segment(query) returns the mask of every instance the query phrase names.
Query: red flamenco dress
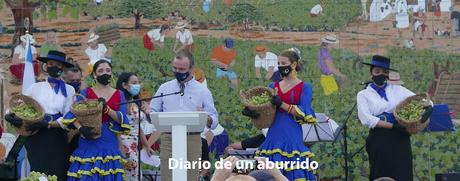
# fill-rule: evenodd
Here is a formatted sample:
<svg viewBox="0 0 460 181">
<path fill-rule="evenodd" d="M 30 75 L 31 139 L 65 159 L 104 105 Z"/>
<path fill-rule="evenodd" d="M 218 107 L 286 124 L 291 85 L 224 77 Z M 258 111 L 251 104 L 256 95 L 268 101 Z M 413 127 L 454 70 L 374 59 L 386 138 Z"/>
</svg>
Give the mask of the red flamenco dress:
<svg viewBox="0 0 460 181">
<path fill-rule="evenodd" d="M 270 88 L 277 89 L 278 95 L 283 102 L 294 106 L 292 110 L 297 112 L 301 117 L 294 118 L 294 116 L 279 108 L 276 113 L 275 118 L 268 132 L 265 140 L 256 153 L 259 156 L 268 158 L 271 161 L 277 163 L 282 163 L 290 161 L 295 161 L 300 162 L 308 160 L 311 161 L 311 159 L 314 155 L 306 145 L 305 147 L 302 137 L 302 129 L 301 124 L 311 123 L 315 125 L 316 121 L 314 111 L 311 106 L 312 100 L 312 88 L 311 84 L 301 82 L 286 92 L 281 91 L 278 81 L 269 85 Z M 302 181 L 309 181 L 316 180 L 316 176 L 314 174 L 314 170 L 288 166 L 288 168 L 284 168 L 280 170 L 289 180 Z"/>
<path fill-rule="evenodd" d="M 115 92 L 107 102 L 107 106 L 116 111 L 121 124 L 112 119 L 108 114 L 103 114 L 101 136 L 96 139 L 87 139 L 83 137 L 80 137 L 77 150 L 75 150 L 70 158 L 70 165 L 68 173 L 68 181 L 81 180 L 93 180 L 116 181 L 120 181 L 124 180 L 125 175 L 122 163 L 125 162 L 119 150 L 119 144 L 117 138 L 117 134 L 129 134 L 130 129 L 129 120 L 126 115 L 126 105 L 117 105 L 126 99 L 122 91 L 116 90 Z M 80 93 L 88 99 L 99 99 L 92 88 L 87 88 Z M 67 124 L 75 120 L 74 115 L 70 113 L 65 116 L 65 123 Z"/>
</svg>

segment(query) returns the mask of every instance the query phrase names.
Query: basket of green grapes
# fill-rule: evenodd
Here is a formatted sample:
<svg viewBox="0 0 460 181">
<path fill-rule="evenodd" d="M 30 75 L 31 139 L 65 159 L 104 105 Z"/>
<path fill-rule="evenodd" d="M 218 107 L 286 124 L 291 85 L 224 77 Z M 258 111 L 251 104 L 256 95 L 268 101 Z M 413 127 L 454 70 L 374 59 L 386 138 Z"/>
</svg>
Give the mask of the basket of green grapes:
<svg viewBox="0 0 460 181">
<path fill-rule="evenodd" d="M 254 126 L 260 129 L 266 128 L 270 127 L 273 121 L 275 116 L 276 110 L 275 106 L 271 104 L 271 98 L 274 94 L 274 90 L 270 88 L 258 86 L 253 88 L 246 91 L 240 90 L 240 99 L 243 105 L 249 109 L 257 112 L 260 116 L 251 120 Z"/>
<path fill-rule="evenodd" d="M 79 94 L 74 95 L 74 99 L 78 96 L 82 97 L 84 99 L 81 101 L 74 101 L 74 103 L 71 107 L 71 111 L 75 116 L 77 121 L 83 126 L 91 127 L 93 128 L 92 132 L 94 133 L 93 139 L 99 138 L 101 136 L 102 118 L 102 107 L 97 100 L 93 100 L 87 99 L 83 96 Z"/>
<path fill-rule="evenodd" d="M 24 95 L 19 95 L 19 94 L 11 97 L 9 101 L 9 105 L 11 109 L 12 114 L 13 113 L 18 117 L 23 120 L 23 123 L 22 127 L 17 130 L 20 135 L 27 136 L 34 134 L 34 133 L 26 131 L 26 126 L 41 121 L 43 121 L 44 117 L 44 111 L 40 104 L 32 98 Z"/>
<path fill-rule="evenodd" d="M 32 171 L 29 176 L 21 179 L 20 181 L 58 181 L 58 179 L 56 175 L 47 175 L 43 173 Z"/>
<path fill-rule="evenodd" d="M 418 133 L 424 129 L 429 123 L 429 118 L 425 123 L 420 122 L 425 111 L 424 107 L 429 106 L 431 103 L 429 95 L 424 93 L 409 97 L 402 102 L 395 108 L 394 115 L 399 124 L 405 127 L 410 134 L 414 134 Z"/>
</svg>

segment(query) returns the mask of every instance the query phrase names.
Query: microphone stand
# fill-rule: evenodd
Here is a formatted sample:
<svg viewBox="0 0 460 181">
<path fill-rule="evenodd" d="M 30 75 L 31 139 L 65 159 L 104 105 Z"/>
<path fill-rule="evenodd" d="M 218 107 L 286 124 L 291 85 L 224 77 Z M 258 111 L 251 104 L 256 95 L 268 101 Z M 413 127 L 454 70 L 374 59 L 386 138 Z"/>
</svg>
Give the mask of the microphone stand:
<svg viewBox="0 0 460 181">
<path fill-rule="evenodd" d="M 351 159 L 362 150 L 365 146 L 364 144 L 357 152 L 355 152 L 351 157 L 347 156 L 349 155 L 348 150 L 347 134 L 348 126 L 347 127 L 349 118 L 350 120 L 351 115 L 354 111 L 357 105 L 357 104 L 356 100 L 353 106 L 348 112 L 347 116 L 345 119 L 342 127 L 338 134 L 340 134 L 340 132 L 342 132 L 344 141 L 343 142 L 344 146 L 343 147 L 343 156 L 345 164 L 344 168 L 345 172 L 345 181 L 348 181 L 349 179 L 349 171 L 348 160 Z M 367 85 L 372 82 L 364 82 L 360 84 L 365 86 L 364 89 L 366 89 Z"/>
<path fill-rule="evenodd" d="M 164 97 L 174 95 L 180 94 L 183 95 L 183 91 L 181 89 L 181 91 L 165 94 L 161 93 L 160 95 L 146 98 L 140 99 L 136 99 L 129 101 L 123 102 L 116 105 L 123 105 L 132 103 L 136 103 L 136 104 L 138 107 L 138 124 L 137 122 L 138 130 L 138 148 L 137 146 L 138 152 L 138 156 L 137 160 L 138 164 L 137 166 L 138 170 L 138 180 L 140 181 L 142 180 L 141 169 L 141 151 L 142 147 L 141 136 L 141 109 L 142 101 Z"/>
</svg>

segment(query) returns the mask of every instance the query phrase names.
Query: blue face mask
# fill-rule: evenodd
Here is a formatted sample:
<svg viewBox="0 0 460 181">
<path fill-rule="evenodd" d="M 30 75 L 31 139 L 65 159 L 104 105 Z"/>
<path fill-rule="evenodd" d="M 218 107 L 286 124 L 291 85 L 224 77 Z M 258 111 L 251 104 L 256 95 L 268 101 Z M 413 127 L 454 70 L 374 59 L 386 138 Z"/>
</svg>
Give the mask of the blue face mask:
<svg viewBox="0 0 460 181">
<path fill-rule="evenodd" d="M 140 95 L 139 94 L 141 89 L 141 85 L 139 84 L 134 84 L 132 85 L 131 85 L 128 91 L 132 96 Z"/>
<path fill-rule="evenodd" d="M 190 74 L 189 72 L 183 73 L 178 72 L 174 72 L 174 74 L 176 78 L 179 82 L 185 81 L 188 77 Z"/>
<path fill-rule="evenodd" d="M 80 91 L 81 83 L 80 81 L 74 81 L 66 83 L 70 85 L 76 90 L 74 91 L 78 93 Z"/>
</svg>

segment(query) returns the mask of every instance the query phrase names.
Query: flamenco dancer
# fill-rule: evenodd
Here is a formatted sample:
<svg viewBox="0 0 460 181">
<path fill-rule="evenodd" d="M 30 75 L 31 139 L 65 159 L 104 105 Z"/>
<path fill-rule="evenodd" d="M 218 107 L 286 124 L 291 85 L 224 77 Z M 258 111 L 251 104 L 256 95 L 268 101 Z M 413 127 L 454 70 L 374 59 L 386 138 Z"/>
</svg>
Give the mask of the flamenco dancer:
<svg viewBox="0 0 460 181">
<path fill-rule="evenodd" d="M 390 69 L 390 59 L 386 57 L 375 55 L 370 63 L 363 63 L 370 66 L 370 72 L 373 82 L 357 94 L 357 98 L 358 116 L 362 124 L 370 129 L 369 134 L 366 140 L 366 150 L 369 156 L 370 174 L 369 180 L 373 180 L 382 177 L 389 177 L 399 181 L 400 180 L 409 181 L 413 180 L 412 156 L 410 136 L 405 127 L 401 126 L 395 119 L 393 112 L 397 105 L 409 97 L 415 94 L 401 85 L 389 84 L 387 82 Z M 432 108 L 429 105 L 425 110 L 422 120 L 422 122 L 427 120 L 431 113 Z"/>
<path fill-rule="evenodd" d="M 67 174 L 69 176 L 68 181 L 81 180 L 93 180 L 120 181 L 124 180 L 124 170 L 122 164 L 124 161 L 119 150 L 119 144 L 117 138 L 117 134 L 129 134 L 130 129 L 129 120 L 126 115 L 127 110 L 126 105 L 118 105 L 126 99 L 122 91 L 112 88 L 109 84 L 113 81 L 112 76 L 112 65 L 107 60 L 100 60 L 94 64 L 94 68 L 92 74 L 96 82 L 93 87 L 82 90 L 81 93 L 86 99 L 97 99 L 103 103 L 103 109 L 101 133 L 100 137 L 96 139 L 92 139 L 93 134 L 91 133 L 92 129 L 91 127 L 82 126 L 71 112 L 65 116 L 66 119 L 65 124 L 73 123 L 74 126 L 79 129 L 82 135 L 79 140 L 78 147 L 73 153 L 70 159 L 70 167 Z"/>
<path fill-rule="evenodd" d="M 277 107 L 275 118 L 268 132 L 265 140 L 256 153 L 257 156 L 266 157 L 272 162 L 305 161 L 309 158 L 315 156 L 306 145 L 305 147 L 302 137 L 302 131 L 301 124 L 308 123 L 315 124 L 317 121 L 315 117 L 314 111 L 311 106 L 313 93 L 311 84 L 304 82 L 297 77 L 297 72 L 301 70 L 299 55 L 293 51 L 285 51 L 278 56 L 278 68 L 283 79 L 279 82 L 271 83 L 269 87 L 275 89 L 277 95 L 272 97 L 271 103 Z M 316 180 L 313 170 L 309 170 L 298 168 L 284 168 L 280 171 L 290 180 Z M 257 112 L 245 108 L 243 112 L 244 115 L 254 118 L 258 117 Z"/>
<path fill-rule="evenodd" d="M 67 133 L 64 129 L 63 121 L 62 117 L 69 111 L 73 102 L 72 99 L 75 93 L 73 86 L 65 84 L 61 77 L 64 68 L 72 67 L 73 65 L 66 61 L 66 54 L 58 51 L 49 51 L 47 57 L 40 57 L 37 59 L 43 62 L 48 76 L 47 81 L 34 83 L 26 91 L 25 95 L 29 96 L 38 102 L 45 112 L 45 120 L 26 126 L 26 130 L 30 132 L 36 132 L 34 135 L 27 137 L 25 146 L 31 167 L 31 171 L 35 171 L 50 175 L 56 175 L 59 180 L 67 180 L 66 174 L 68 167 L 68 161 L 70 153 L 67 138 Z M 13 113 L 5 114 L 5 119 L 18 129 L 23 125 L 23 121 Z"/>
</svg>

